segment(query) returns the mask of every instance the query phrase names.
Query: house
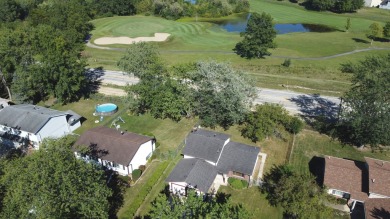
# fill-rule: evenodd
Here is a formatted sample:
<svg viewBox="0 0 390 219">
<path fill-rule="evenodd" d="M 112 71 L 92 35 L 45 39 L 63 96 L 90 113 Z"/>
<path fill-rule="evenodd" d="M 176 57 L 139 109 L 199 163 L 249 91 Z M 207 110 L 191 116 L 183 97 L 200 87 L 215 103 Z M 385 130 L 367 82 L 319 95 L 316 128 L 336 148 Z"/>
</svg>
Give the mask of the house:
<svg viewBox="0 0 390 219">
<path fill-rule="evenodd" d="M 7 99 L 0 98 L 0 110 L 1 110 L 6 107 L 10 105 L 11 101 Z"/>
<path fill-rule="evenodd" d="M 101 126 L 101 127 L 92 128 L 81 135 L 74 145 L 75 153 L 76 157 L 85 159 L 87 161 L 91 161 L 93 160 L 108 168 L 117 172 L 121 175 L 130 175 L 135 169 L 139 169 L 140 165 L 145 165 L 155 149 L 155 139 L 151 137 L 141 135 L 129 132 L 126 132 Z M 86 146 L 90 149 L 88 154 L 83 154 L 80 149 L 80 146 Z"/>
<path fill-rule="evenodd" d="M 375 215 L 387 214 L 389 217 L 390 212 L 390 162 L 371 158 L 365 156 L 365 162 L 351 160 L 329 156 L 325 156 L 324 180 L 324 184 L 328 189 L 328 193 L 338 197 L 348 199 L 352 212 L 357 202 L 364 204 L 366 218 L 390 218 L 388 217 L 375 217 Z"/>
<path fill-rule="evenodd" d="M 50 109 L 44 107 L 26 104 L 20 105 L 13 105 L 3 108 L 0 112 L 0 141 L 7 145 L 11 145 L 17 148 L 21 146 L 29 146 L 38 149 L 41 142 L 46 138 L 56 138 L 64 136 L 70 133 L 82 125 L 80 122 L 81 116 L 72 111 L 63 112 L 61 111 Z"/>
<path fill-rule="evenodd" d="M 376 7 L 380 5 L 381 5 L 382 1 L 383 0 L 365 0 L 364 6 L 365 5 L 367 7 Z"/>
<path fill-rule="evenodd" d="M 166 180 L 169 183 L 170 191 L 177 194 L 186 194 L 187 188 L 193 188 L 199 193 L 207 194 L 216 192 L 220 185 L 227 185 L 227 178 L 232 177 L 252 182 L 251 181 L 259 170 L 256 168 L 259 161 L 260 148 L 230 141 L 230 136 L 225 134 L 201 129 L 197 129 L 188 134 L 185 140 L 185 147 L 183 150 L 183 158 L 176 166 Z"/>
</svg>

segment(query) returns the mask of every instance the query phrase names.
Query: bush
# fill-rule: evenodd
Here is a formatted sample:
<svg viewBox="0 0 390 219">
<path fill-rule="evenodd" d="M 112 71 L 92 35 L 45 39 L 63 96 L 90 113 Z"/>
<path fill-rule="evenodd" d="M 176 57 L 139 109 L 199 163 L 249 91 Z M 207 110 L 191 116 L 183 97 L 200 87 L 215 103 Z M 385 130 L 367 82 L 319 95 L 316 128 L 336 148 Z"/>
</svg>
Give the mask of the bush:
<svg viewBox="0 0 390 219">
<path fill-rule="evenodd" d="M 132 173 L 132 178 L 134 182 L 138 180 L 140 177 L 142 173 L 143 172 L 139 169 L 135 169 Z"/>
<path fill-rule="evenodd" d="M 298 133 L 303 129 L 304 125 L 304 124 L 300 119 L 296 117 L 292 117 L 289 123 L 289 124 L 286 125 L 286 130 L 293 134 L 297 134 Z"/>
<path fill-rule="evenodd" d="M 242 189 L 248 187 L 248 183 L 247 181 L 234 178 L 230 177 L 228 180 L 229 185 L 233 188 L 236 189 Z"/>
<path fill-rule="evenodd" d="M 282 64 L 282 66 L 287 67 L 289 67 L 291 64 L 291 59 L 288 58 L 287 60 L 286 58 Z"/>
<path fill-rule="evenodd" d="M 143 173 L 145 171 L 146 167 L 145 165 L 140 165 L 138 169 L 142 171 Z"/>
</svg>

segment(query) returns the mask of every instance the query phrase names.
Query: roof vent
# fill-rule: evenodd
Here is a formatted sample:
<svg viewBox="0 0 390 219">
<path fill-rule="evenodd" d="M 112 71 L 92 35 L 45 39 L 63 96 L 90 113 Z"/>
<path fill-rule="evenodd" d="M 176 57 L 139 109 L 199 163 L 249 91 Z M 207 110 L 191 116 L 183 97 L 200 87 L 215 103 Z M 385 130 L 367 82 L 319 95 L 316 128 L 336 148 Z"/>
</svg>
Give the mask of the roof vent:
<svg viewBox="0 0 390 219">
<path fill-rule="evenodd" d="M 372 183 L 375 183 L 375 179 L 372 179 Z"/>
<path fill-rule="evenodd" d="M 121 135 L 124 135 L 124 131 L 121 131 Z"/>
</svg>

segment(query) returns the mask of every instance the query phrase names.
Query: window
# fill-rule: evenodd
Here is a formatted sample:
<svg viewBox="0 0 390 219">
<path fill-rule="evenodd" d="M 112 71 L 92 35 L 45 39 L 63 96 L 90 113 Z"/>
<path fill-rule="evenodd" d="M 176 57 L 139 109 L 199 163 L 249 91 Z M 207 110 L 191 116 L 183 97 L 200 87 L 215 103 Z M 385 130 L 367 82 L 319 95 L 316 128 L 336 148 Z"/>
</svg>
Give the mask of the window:
<svg viewBox="0 0 390 219">
<path fill-rule="evenodd" d="M 153 152 L 149 153 L 146 157 L 146 161 L 147 160 L 151 157 L 152 153 Z"/>
<path fill-rule="evenodd" d="M 113 167 L 118 168 L 119 166 L 120 165 L 114 162 L 113 163 Z"/>
<path fill-rule="evenodd" d="M 245 174 L 238 172 L 233 171 L 233 175 L 236 176 L 244 178 L 245 176 Z"/>
</svg>

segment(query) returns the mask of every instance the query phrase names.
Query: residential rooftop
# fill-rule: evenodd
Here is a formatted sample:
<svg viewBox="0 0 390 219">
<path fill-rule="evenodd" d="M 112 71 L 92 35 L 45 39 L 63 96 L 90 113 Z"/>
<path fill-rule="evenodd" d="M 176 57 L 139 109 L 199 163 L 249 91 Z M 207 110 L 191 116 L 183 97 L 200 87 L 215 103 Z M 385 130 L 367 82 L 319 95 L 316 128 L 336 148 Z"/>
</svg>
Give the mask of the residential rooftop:
<svg viewBox="0 0 390 219">
<path fill-rule="evenodd" d="M 390 197 L 390 162 L 371 158 L 367 157 L 365 157 L 365 159 L 368 165 L 369 181 L 369 192 L 372 193 L 383 195 Z"/>
</svg>

